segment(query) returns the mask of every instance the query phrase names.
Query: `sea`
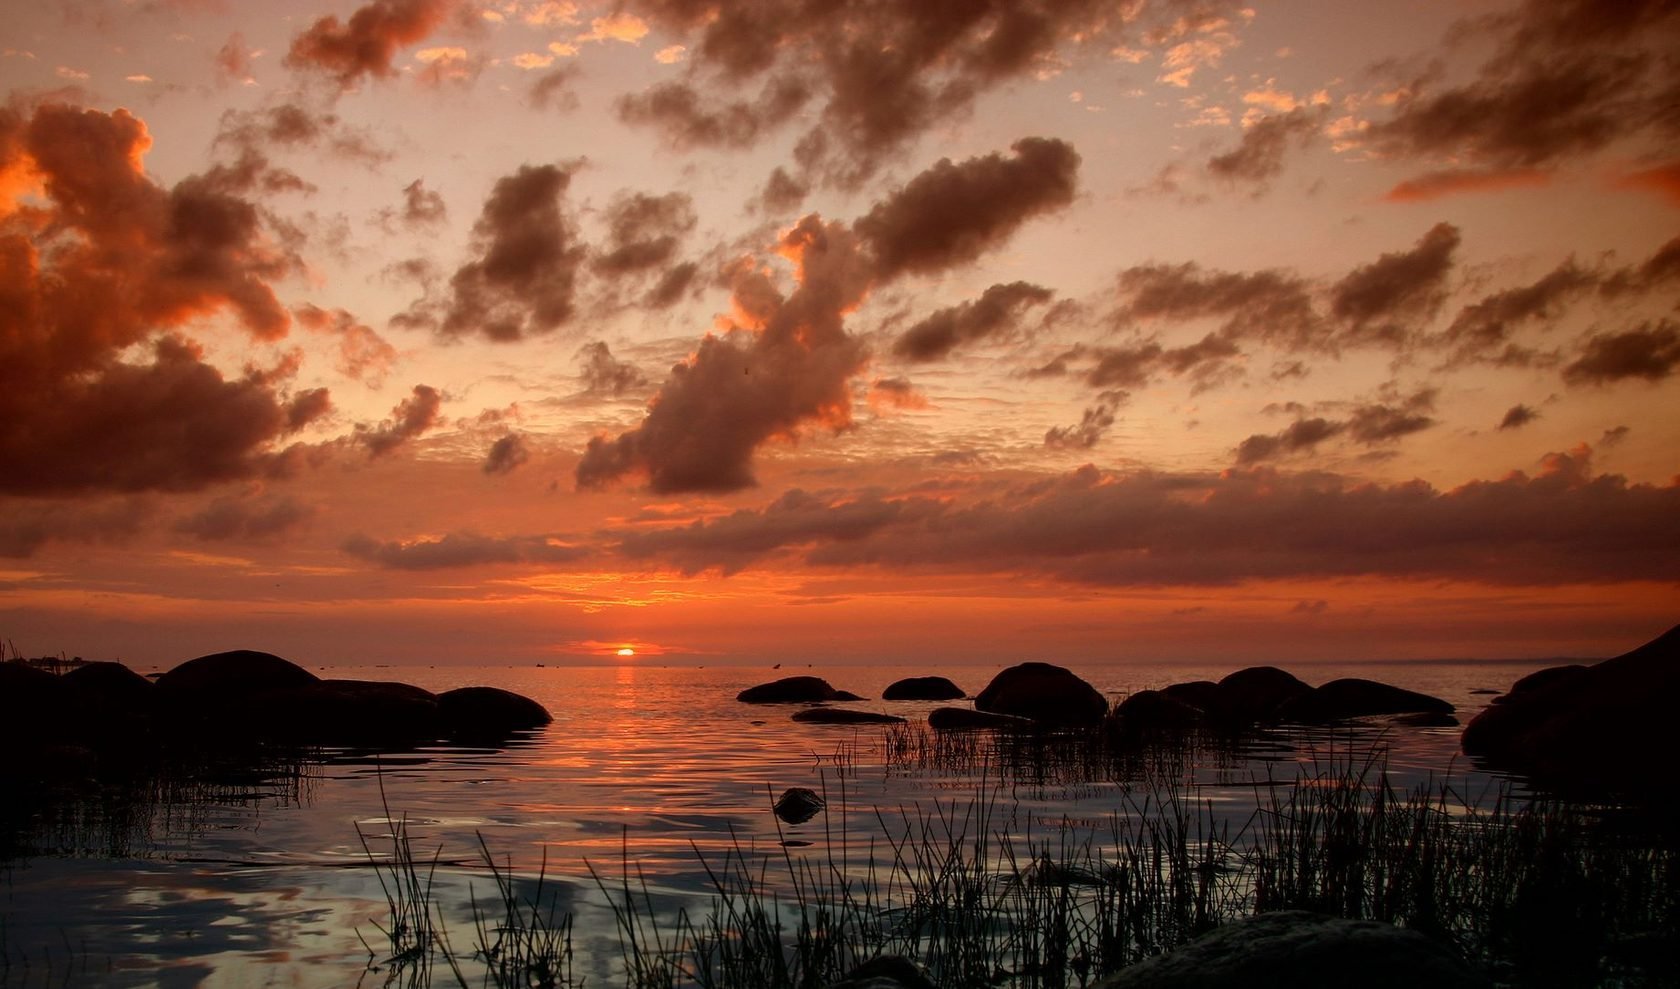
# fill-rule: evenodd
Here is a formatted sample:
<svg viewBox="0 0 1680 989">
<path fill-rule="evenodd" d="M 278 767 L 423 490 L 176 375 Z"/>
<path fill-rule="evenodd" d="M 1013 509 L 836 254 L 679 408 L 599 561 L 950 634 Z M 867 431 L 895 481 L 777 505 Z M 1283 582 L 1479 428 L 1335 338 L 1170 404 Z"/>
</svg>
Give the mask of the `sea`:
<svg viewBox="0 0 1680 989">
<path fill-rule="evenodd" d="M 1040 840 L 1097 842 L 1116 819 L 1139 812 L 1141 794 L 1169 792 L 1239 828 L 1277 782 L 1354 770 L 1386 772 L 1396 788 L 1444 788 L 1467 805 L 1523 790 L 1523 784 L 1475 766 L 1459 752 L 1459 728 L 1374 724 L 1328 730 L 1277 730 L 1240 748 L 1162 761 L 1124 775 L 1056 764 L 1001 765 L 984 746 L 940 747 L 924 721 L 936 703 L 877 700 L 888 683 L 908 675 L 943 675 L 976 694 L 1001 667 L 665 665 L 640 657 L 616 666 L 375 666 L 320 669 L 322 677 L 402 681 L 439 691 L 470 685 L 493 685 L 535 697 L 554 715 L 552 726 L 500 748 L 428 747 L 402 751 L 334 749 L 228 777 L 159 780 L 123 797 L 61 808 L 29 838 L 37 853 L 0 863 L 0 986 L 327 987 L 417 984 L 387 963 L 389 861 L 395 835 L 404 834 L 455 951 L 470 956 L 476 908 L 483 915 L 496 896 L 495 870 L 531 886 L 540 876 L 544 902 L 573 918 L 574 978 L 595 986 L 622 985 L 622 954 L 612 899 L 629 889 L 657 911 L 705 912 L 719 863 L 732 857 L 761 867 L 769 883 L 803 860 L 858 859 L 932 820 L 950 828 L 995 828 Z M 1358 675 L 1449 699 L 1464 723 L 1515 680 L 1556 660 L 1303 663 L 1288 668 L 1309 684 Z M 740 704 L 735 695 L 748 686 L 795 674 L 814 674 L 870 700 L 843 706 L 903 716 L 910 727 L 813 725 L 791 721 L 793 706 Z M 1074 670 L 1114 702 L 1137 690 L 1233 673 L 1232 666 L 1132 662 Z M 826 809 L 802 825 L 781 822 L 771 810 L 777 795 L 796 786 L 824 795 Z"/>
</svg>

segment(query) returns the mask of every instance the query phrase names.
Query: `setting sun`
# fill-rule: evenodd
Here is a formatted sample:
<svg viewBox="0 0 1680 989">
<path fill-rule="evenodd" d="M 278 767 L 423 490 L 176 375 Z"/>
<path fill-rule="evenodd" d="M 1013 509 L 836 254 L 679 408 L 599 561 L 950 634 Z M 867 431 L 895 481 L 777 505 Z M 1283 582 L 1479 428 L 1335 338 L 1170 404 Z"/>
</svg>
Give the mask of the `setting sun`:
<svg viewBox="0 0 1680 989">
<path fill-rule="evenodd" d="M 629 647 L 624 647 L 617 650 L 616 654 L 620 657 L 634 657 L 636 654 L 634 649 Z"/>
</svg>

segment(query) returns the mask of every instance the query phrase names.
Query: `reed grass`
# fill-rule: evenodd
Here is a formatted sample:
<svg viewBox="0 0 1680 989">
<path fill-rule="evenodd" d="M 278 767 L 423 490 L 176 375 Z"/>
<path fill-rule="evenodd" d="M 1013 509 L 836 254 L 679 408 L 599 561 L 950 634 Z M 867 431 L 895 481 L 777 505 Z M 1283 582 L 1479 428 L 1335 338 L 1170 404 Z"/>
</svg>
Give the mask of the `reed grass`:
<svg viewBox="0 0 1680 989">
<path fill-rule="evenodd" d="M 585 864 L 614 917 L 623 984 L 635 989 L 814 988 L 834 982 L 861 963 L 885 954 L 912 959 L 941 987 L 1082 987 L 1233 920 L 1259 912 L 1296 908 L 1400 924 L 1450 942 L 1463 957 L 1506 985 L 1672 984 L 1680 974 L 1680 847 L 1673 830 L 1628 832 L 1604 809 L 1514 797 L 1508 790 L 1478 801 L 1446 781 L 1402 792 L 1389 780 L 1380 752 L 1337 756 L 1291 780 L 1255 781 L 1254 810 L 1245 820 L 1222 816 L 1183 779 L 1153 779 L 1129 788 L 1102 830 L 1058 826 L 1039 836 L 999 785 L 985 783 L 970 797 L 875 811 L 878 828 L 865 837 L 825 829 L 823 847 L 812 854 L 792 851 L 778 827 L 775 850 L 736 838 L 721 858 L 698 855 L 710 885 L 705 906 L 660 906 L 632 856 L 627 832 L 615 875 Z M 481 837 L 479 846 L 496 882 L 501 920 L 479 923 L 478 959 L 487 965 L 486 985 L 573 986 L 570 917 L 535 909 L 540 895 L 515 904 L 510 871 L 497 868 Z M 848 820 L 843 777 L 826 819 Z M 424 899 L 430 895 L 429 878 L 403 887 Z M 408 930 L 421 931 L 410 907 Z"/>
</svg>

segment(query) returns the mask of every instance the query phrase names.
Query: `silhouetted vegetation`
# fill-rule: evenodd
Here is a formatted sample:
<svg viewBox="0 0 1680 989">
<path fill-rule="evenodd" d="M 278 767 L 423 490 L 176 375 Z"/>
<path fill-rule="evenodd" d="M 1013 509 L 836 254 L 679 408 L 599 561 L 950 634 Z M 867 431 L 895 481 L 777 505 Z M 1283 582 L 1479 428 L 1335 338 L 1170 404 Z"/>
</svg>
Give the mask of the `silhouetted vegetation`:
<svg viewBox="0 0 1680 989">
<path fill-rule="evenodd" d="M 828 834 L 822 854 L 759 853 L 736 842 L 720 861 L 703 861 L 712 889 L 706 909 L 659 908 L 626 850 L 615 877 L 588 867 L 615 918 L 625 984 L 636 987 L 812 987 L 838 980 L 858 964 L 884 954 L 915 959 L 941 987 L 1079 987 L 1255 911 L 1301 909 L 1399 924 L 1443 940 L 1503 985 L 1667 984 L 1680 974 L 1680 855 L 1669 834 L 1630 835 L 1620 817 L 1598 809 L 1500 795 L 1479 807 L 1446 784 L 1401 793 L 1390 784 L 1379 759 L 1343 759 L 1290 780 L 1256 782 L 1256 808 L 1240 826 L 1225 823 L 1186 786 L 1158 783 L 1132 788 L 1103 831 L 1078 838 L 1066 827 L 1045 838 L 1017 833 L 1014 809 L 993 789 L 968 800 L 878 813 L 878 835 Z M 491 949 L 482 923 L 476 957 L 487 964 L 486 985 L 570 985 L 571 923 L 532 899 L 513 902 L 510 878 L 484 847 L 504 918 Z"/>
</svg>

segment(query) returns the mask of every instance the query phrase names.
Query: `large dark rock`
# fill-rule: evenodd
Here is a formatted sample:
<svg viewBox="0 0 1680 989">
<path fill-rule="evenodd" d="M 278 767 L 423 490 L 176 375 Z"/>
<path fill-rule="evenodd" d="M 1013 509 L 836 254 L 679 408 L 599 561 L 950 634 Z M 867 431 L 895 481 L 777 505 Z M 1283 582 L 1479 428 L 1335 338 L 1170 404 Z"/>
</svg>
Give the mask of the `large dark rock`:
<svg viewBox="0 0 1680 989">
<path fill-rule="evenodd" d="M 445 732 L 452 738 L 473 741 L 494 741 L 506 739 L 516 732 L 538 729 L 552 723 L 552 717 L 544 707 L 533 699 L 500 688 L 476 686 L 455 689 L 438 695 L 437 700 Z"/>
<path fill-rule="evenodd" d="M 915 963 L 901 956 L 880 956 L 857 966 L 838 982 L 830 983 L 827 989 L 936 989 L 935 985 Z"/>
<path fill-rule="evenodd" d="M 71 688 L 60 677 L 17 660 L 0 662 L 0 737 L 26 742 L 61 737 L 71 726 L 68 720 L 74 701 Z"/>
<path fill-rule="evenodd" d="M 1276 717 L 1280 720 L 1313 723 L 1324 723 L 1376 715 L 1420 714 L 1439 716 L 1451 715 L 1455 709 L 1451 703 L 1433 696 L 1362 678 L 1342 678 L 1325 683 L 1309 693 L 1286 702 L 1277 710 Z"/>
<path fill-rule="evenodd" d="M 1224 692 L 1218 683 L 1207 680 L 1198 680 L 1178 683 L 1162 688 L 1160 693 L 1194 707 L 1210 717 L 1217 717 L 1224 708 Z"/>
<path fill-rule="evenodd" d="M 813 790 L 803 787 L 793 787 L 784 791 L 773 805 L 773 811 L 778 818 L 789 824 L 800 824 L 811 819 L 825 807 L 825 801 Z"/>
<path fill-rule="evenodd" d="M 1593 793 L 1608 789 L 1622 795 L 1673 803 L 1680 778 L 1680 762 L 1673 759 L 1674 699 L 1680 691 L 1680 625 L 1650 642 L 1621 656 L 1586 667 L 1559 667 L 1526 677 L 1469 722 L 1462 736 L 1463 751 L 1491 766 L 1527 775 L 1556 789 Z"/>
<path fill-rule="evenodd" d="M 269 734 L 291 740 L 322 744 L 360 744 L 403 745 L 436 739 L 446 733 L 438 697 L 420 687 L 394 682 L 349 680 L 324 680 L 295 691 L 276 691 L 268 696 L 274 701 L 275 715 Z"/>
<path fill-rule="evenodd" d="M 151 681 L 120 663 L 114 662 L 97 661 L 84 663 L 65 673 L 62 679 L 83 698 L 95 698 L 113 703 L 148 704 L 154 699 L 155 687 Z"/>
<path fill-rule="evenodd" d="M 1107 700 L 1088 683 L 1065 668 L 1042 662 L 1027 662 L 1002 670 L 977 696 L 974 703 L 976 710 L 1030 718 L 1040 723 L 1054 725 L 1089 725 L 1099 723 L 1108 712 Z"/>
<path fill-rule="evenodd" d="M 1143 741 L 1181 736 L 1199 727 L 1204 720 L 1204 712 L 1199 708 L 1166 691 L 1142 690 L 1133 693 L 1118 705 L 1110 718 L 1111 725 L 1123 739 Z"/>
<path fill-rule="evenodd" d="M 1471 989 L 1492 985 L 1489 981 L 1456 956 L 1449 947 L 1418 932 L 1375 921 L 1350 920 L 1298 911 L 1278 911 L 1226 924 L 1168 953 L 1133 965 L 1097 985 L 1103 989 L 1324 989 L 1357 986 L 1363 989 Z"/>
<path fill-rule="evenodd" d="M 156 687 L 173 695 L 198 694 L 253 694 L 271 691 L 305 688 L 319 682 L 319 678 L 297 665 L 272 654 L 249 650 L 236 650 L 199 657 L 176 666 L 158 679 Z"/>
<path fill-rule="evenodd" d="M 837 690 L 825 680 L 814 676 L 803 675 L 783 678 L 743 690 L 737 694 L 737 701 L 749 703 L 802 703 L 822 701 L 854 701 L 863 699 L 854 694 Z"/>
<path fill-rule="evenodd" d="M 966 708 L 942 707 L 929 712 L 928 725 L 935 730 L 1030 730 L 1037 727 L 1037 722 L 1019 716 L 978 711 Z"/>
<path fill-rule="evenodd" d="M 883 700 L 950 700 L 964 698 L 966 693 L 950 679 L 940 676 L 921 676 L 901 679 L 888 686 L 881 695 Z"/>
<path fill-rule="evenodd" d="M 803 723 L 839 725 L 875 724 L 906 724 L 906 719 L 900 716 L 839 708 L 818 707 L 799 711 L 792 715 L 792 720 Z"/>
<path fill-rule="evenodd" d="M 1218 682 L 1222 719 L 1238 723 L 1268 722 L 1275 720 L 1279 711 L 1285 704 L 1310 694 L 1314 688 L 1285 671 L 1269 666 L 1244 668 L 1228 675 Z"/>
</svg>

